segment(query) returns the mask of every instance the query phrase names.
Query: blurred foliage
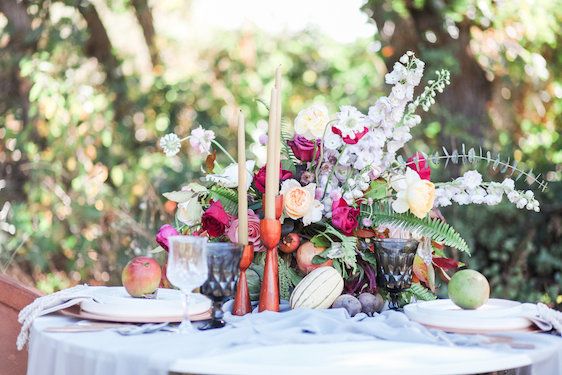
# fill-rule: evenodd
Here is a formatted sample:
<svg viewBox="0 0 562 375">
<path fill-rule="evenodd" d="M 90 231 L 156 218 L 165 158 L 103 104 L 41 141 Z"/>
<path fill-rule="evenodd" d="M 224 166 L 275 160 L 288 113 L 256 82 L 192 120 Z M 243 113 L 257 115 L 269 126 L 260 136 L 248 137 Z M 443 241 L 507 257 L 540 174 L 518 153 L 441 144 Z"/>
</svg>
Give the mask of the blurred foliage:
<svg viewBox="0 0 562 375">
<path fill-rule="evenodd" d="M 186 149 L 182 158 L 166 159 L 156 147 L 158 137 L 172 130 L 183 136 L 200 124 L 215 131 L 220 142 L 235 153 L 235 113 L 240 106 L 247 116 L 249 138 L 255 142 L 265 127 L 266 110 L 256 99 L 267 99 L 276 65 L 283 64 L 283 113 L 290 122 L 299 109 L 317 100 L 335 110 L 337 105 L 352 104 L 364 110 L 385 92 L 383 75 L 404 48 L 415 50 L 428 64 L 428 73 L 443 67 L 451 70 L 455 84 L 440 98 L 444 101 L 426 116 L 407 152 L 459 145 L 462 141 L 520 159 L 550 182 L 550 189 L 541 195 L 543 213 L 537 214 L 517 210 L 509 206 L 454 208 L 445 211 L 446 218 L 469 240 L 474 256 L 464 261 L 490 278 L 496 296 L 553 302 L 561 298 L 562 256 L 561 120 L 562 104 L 561 2 L 544 0 L 503 2 L 484 1 L 368 0 L 363 9 L 377 24 L 379 33 L 372 39 L 341 45 L 314 31 L 274 37 L 250 30 L 217 34 L 210 45 L 197 46 L 191 71 L 179 67 L 173 56 L 175 43 L 166 35 L 151 35 L 152 17 L 139 17 L 147 1 L 97 1 L 95 7 L 87 1 L 27 0 L 0 6 L 0 187 L 0 203 L 9 202 L 0 222 L 18 228 L 14 234 L 0 228 L 0 260 L 3 270 L 48 292 L 77 283 L 119 283 L 121 266 L 133 255 L 145 253 L 154 247 L 153 234 L 162 223 L 172 220 L 173 206 L 159 196 L 198 176 L 202 161 Z M 135 68 L 134 57 L 116 48 L 110 41 L 132 35 L 109 35 L 102 12 L 137 15 L 150 55 L 148 71 Z M 447 179 L 461 170 L 437 171 L 435 175 Z M 253 144 L 249 149 L 262 158 L 263 149 Z"/>
<path fill-rule="evenodd" d="M 29 281 L 48 291 L 79 282 L 97 283 L 120 283 L 120 271 L 126 261 L 135 254 L 145 253 L 154 247 L 154 234 L 160 225 L 172 219 L 173 206 L 165 205 L 160 193 L 176 189 L 198 175 L 203 161 L 186 151 L 187 157 L 167 159 L 157 147 L 158 137 L 169 132 L 187 135 L 191 128 L 200 124 L 215 131 L 219 141 L 235 154 L 235 113 L 240 106 L 246 113 L 250 139 L 257 140 L 267 118 L 267 111 L 256 99 L 266 99 L 276 65 L 282 64 L 284 72 L 284 112 L 289 119 L 304 105 L 316 100 L 323 101 L 335 110 L 336 103 L 356 103 L 366 108 L 374 97 L 380 94 L 384 65 L 380 57 L 369 52 L 370 41 L 361 41 L 349 46 L 339 45 L 312 31 L 273 39 L 254 32 L 226 33 L 217 36 L 215 45 L 199 50 L 196 73 L 181 77 L 165 64 L 154 66 L 152 72 L 124 72 L 125 57 L 111 50 L 103 53 L 115 53 L 115 57 L 92 56 L 87 46 L 92 37 L 88 24 L 82 21 L 82 11 L 76 6 L 36 2 L 27 8 L 38 42 L 35 49 L 16 56 L 2 55 L 2 63 L 18 73 L 19 84 L 30 86 L 24 96 L 29 100 L 28 121 L 20 101 L 4 109 L 1 115 L 0 154 L 6 186 L 3 198 L 12 201 L 11 223 L 17 228 L 17 233 L 2 244 L 0 258 L 5 268 L 21 278 L 30 275 Z M 58 16 L 45 19 L 38 7 L 56 7 Z M 4 47 L 9 48 L 10 38 L 15 31 L 4 21 Z M 150 85 L 142 84 L 148 77 Z"/>
<path fill-rule="evenodd" d="M 472 257 L 464 260 L 469 267 L 479 270 L 490 280 L 494 296 L 522 300 L 541 301 L 560 306 L 562 302 L 562 118 L 562 0 L 511 1 L 507 2 L 461 0 L 447 2 L 426 0 L 410 1 L 370 0 L 363 8 L 374 19 L 381 33 L 377 35 L 387 61 L 393 61 L 403 45 L 415 50 L 427 62 L 429 71 L 444 66 L 451 70 L 453 85 L 448 89 L 422 127 L 416 129 L 417 136 L 411 146 L 427 151 L 438 150 L 443 146 L 459 147 L 462 143 L 500 153 L 504 159 L 517 160 L 522 168 L 530 169 L 550 184 L 546 192 L 535 191 L 541 204 L 541 213 L 524 211 L 507 204 L 496 207 L 469 206 L 446 208 L 443 212 L 448 221 L 466 238 L 472 250 Z M 463 171 L 450 166 L 431 175 L 439 179 L 455 177 Z M 480 169 L 490 179 L 501 179 L 496 171 Z M 530 188 L 521 180 L 517 185 L 523 189 Z"/>
</svg>

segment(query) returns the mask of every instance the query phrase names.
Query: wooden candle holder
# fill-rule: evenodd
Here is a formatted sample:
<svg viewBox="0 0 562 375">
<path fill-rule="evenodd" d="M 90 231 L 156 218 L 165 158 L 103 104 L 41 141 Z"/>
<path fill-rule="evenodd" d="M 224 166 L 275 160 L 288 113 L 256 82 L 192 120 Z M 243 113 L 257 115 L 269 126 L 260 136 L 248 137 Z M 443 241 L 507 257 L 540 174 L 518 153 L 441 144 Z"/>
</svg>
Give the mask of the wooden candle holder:
<svg viewBox="0 0 562 375">
<path fill-rule="evenodd" d="M 279 312 L 279 303 L 280 299 L 279 290 L 279 283 L 278 260 L 277 255 L 278 251 L 277 247 L 281 238 L 281 224 L 279 220 L 273 219 L 264 219 L 260 221 L 261 239 L 266 248 L 266 256 L 262 283 L 260 292 L 259 307 L 259 313 L 266 310 Z"/>
<path fill-rule="evenodd" d="M 240 263 L 240 273 L 236 291 L 232 313 L 234 315 L 241 316 L 252 312 L 252 310 L 246 273 L 246 271 L 252 263 L 254 256 L 254 249 L 253 245 L 245 245 L 243 251 Z"/>
</svg>

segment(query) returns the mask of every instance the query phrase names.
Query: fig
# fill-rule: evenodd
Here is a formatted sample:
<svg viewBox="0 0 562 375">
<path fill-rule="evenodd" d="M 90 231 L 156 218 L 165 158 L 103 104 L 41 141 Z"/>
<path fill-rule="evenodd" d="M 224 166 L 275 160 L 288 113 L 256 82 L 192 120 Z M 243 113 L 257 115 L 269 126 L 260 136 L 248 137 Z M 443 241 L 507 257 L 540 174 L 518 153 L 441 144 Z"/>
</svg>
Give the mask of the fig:
<svg viewBox="0 0 562 375">
<path fill-rule="evenodd" d="M 352 317 L 361 312 L 361 304 L 359 300 L 355 297 L 351 295 L 347 294 L 342 294 L 336 299 L 332 305 L 332 308 L 345 308 L 350 316 Z"/>
<path fill-rule="evenodd" d="M 369 293 L 365 292 L 360 294 L 357 298 L 361 304 L 361 311 L 366 314 L 370 316 L 381 311 L 384 305 L 384 301 L 381 295 L 377 293 L 376 295 Z"/>
<path fill-rule="evenodd" d="M 455 273 L 449 282 L 448 287 L 448 294 L 452 302 L 463 309 L 476 309 L 484 304 L 488 301 L 490 293 L 490 288 L 487 278 L 480 273 L 474 270 L 465 269 Z"/>
<path fill-rule="evenodd" d="M 290 233 L 283 237 L 283 238 L 280 244 L 279 248 L 282 252 L 287 253 L 291 253 L 297 250 L 299 246 L 301 241 L 299 236 L 295 233 Z"/>
</svg>

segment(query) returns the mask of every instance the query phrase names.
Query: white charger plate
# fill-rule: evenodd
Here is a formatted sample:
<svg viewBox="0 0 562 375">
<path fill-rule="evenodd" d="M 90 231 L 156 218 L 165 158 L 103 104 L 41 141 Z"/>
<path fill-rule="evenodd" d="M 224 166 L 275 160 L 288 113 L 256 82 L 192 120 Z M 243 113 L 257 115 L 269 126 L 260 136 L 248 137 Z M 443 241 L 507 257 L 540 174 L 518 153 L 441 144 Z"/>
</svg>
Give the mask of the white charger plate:
<svg viewBox="0 0 562 375">
<path fill-rule="evenodd" d="M 123 318 L 145 318 L 149 317 L 170 318 L 176 318 L 183 315 L 182 299 L 181 292 L 177 290 L 161 288 L 157 290 L 157 299 L 134 298 L 129 295 L 124 287 L 100 287 L 95 290 L 93 294 L 95 300 L 90 300 L 82 302 L 80 306 L 83 311 L 97 315 L 110 317 Z M 206 297 L 197 293 L 193 293 L 190 298 L 188 309 L 190 315 L 199 315 L 208 311 L 211 306 L 211 301 Z"/>
<path fill-rule="evenodd" d="M 519 302 L 499 299 L 491 299 L 480 308 L 473 310 L 464 310 L 455 305 L 450 299 L 428 301 L 411 304 L 404 307 L 405 314 L 412 320 L 424 325 L 450 332 L 467 333 L 485 333 L 519 331 L 527 331 L 532 325 L 531 321 L 518 315 L 521 311 L 521 305 Z"/>
</svg>

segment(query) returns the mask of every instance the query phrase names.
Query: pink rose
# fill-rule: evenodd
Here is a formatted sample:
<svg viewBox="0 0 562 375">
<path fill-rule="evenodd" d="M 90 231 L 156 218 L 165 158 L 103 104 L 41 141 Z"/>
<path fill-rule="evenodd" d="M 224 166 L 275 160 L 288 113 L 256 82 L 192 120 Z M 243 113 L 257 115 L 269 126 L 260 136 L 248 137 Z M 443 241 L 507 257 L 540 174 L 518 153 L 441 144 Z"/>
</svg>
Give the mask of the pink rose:
<svg viewBox="0 0 562 375">
<path fill-rule="evenodd" d="M 169 250 L 169 237 L 179 235 L 179 233 L 172 225 L 166 224 L 165 223 L 158 231 L 156 235 L 156 242 L 163 248 L 167 251 Z"/>
<path fill-rule="evenodd" d="M 430 180 L 431 171 L 430 167 L 425 158 L 420 152 L 417 152 L 413 155 L 407 159 L 407 167 L 417 172 L 421 179 Z"/>
<path fill-rule="evenodd" d="M 262 244 L 260 236 L 260 221 L 259 217 L 255 214 L 253 210 L 249 209 L 248 212 L 248 238 L 249 244 L 253 245 L 255 251 L 264 251 L 266 247 Z M 226 235 L 232 243 L 238 243 L 238 219 L 234 219 L 226 230 Z"/>
<path fill-rule="evenodd" d="M 212 201 L 210 207 L 203 213 L 201 221 L 203 230 L 207 232 L 210 237 L 219 237 L 225 233 L 225 229 L 228 224 L 230 220 L 229 216 L 224 209 L 220 201 Z"/>
<path fill-rule="evenodd" d="M 254 176 L 253 182 L 257 189 L 259 191 L 263 194 L 265 191 L 266 171 L 266 167 L 264 166 L 258 170 Z M 293 176 L 292 172 L 286 170 L 282 170 L 280 167 L 281 174 L 280 172 L 280 180 L 283 181 L 292 178 Z"/>
<path fill-rule="evenodd" d="M 358 227 L 358 223 L 359 209 L 348 206 L 344 199 L 340 198 L 339 200 L 333 202 L 332 207 L 332 223 L 334 227 L 341 230 L 344 234 L 348 236 L 352 235 L 353 231 Z"/>
<path fill-rule="evenodd" d="M 287 142 L 290 147 L 295 155 L 298 159 L 304 162 L 309 162 L 313 160 L 313 158 L 318 159 L 320 155 L 321 140 L 311 141 L 304 137 L 299 135 L 295 135 L 294 139 Z"/>
<path fill-rule="evenodd" d="M 354 139 L 349 136 L 344 136 L 342 135 L 342 131 L 338 128 L 334 126 L 332 128 L 332 132 L 341 136 L 344 143 L 349 144 L 357 144 L 362 137 L 366 134 L 368 133 L 368 128 L 364 127 L 362 131 L 354 133 Z"/>
</svg>

